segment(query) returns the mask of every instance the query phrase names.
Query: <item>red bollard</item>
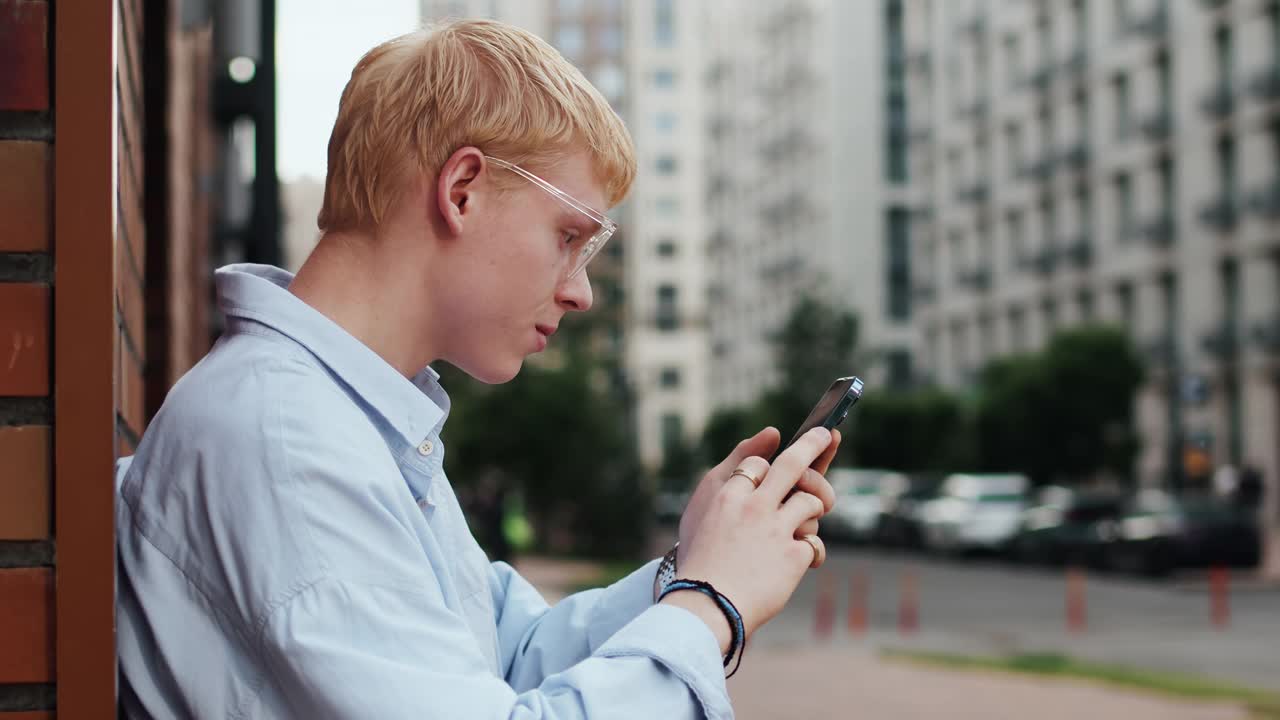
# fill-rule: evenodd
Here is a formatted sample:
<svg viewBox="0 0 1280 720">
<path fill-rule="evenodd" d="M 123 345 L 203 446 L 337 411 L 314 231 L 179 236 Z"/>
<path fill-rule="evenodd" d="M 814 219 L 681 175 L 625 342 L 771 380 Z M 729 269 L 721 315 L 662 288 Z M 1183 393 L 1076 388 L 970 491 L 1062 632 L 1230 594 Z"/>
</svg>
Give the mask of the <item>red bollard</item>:
<svg viewBox="0 0 1280 720">
<path fill-rule="evenodd" d="M 918 628 L 919 619 L 915 577 L 913 571 L 907 570 L 902 573 L 900 585 L 900 596 L 898 620 L 898 630 L 901 635 L 913 634 Z"/>
<path fill-rule="evenodd" d="M 834 629 L 836 606 L 834 583 L 831 574 L 822 574 L 819 579 L 819 591 L 815 607 L 814 634 L 815 638 L 824 640 L 830 638 Z"/>
<path fill-rule="evenodd" d="M 1211 616 L 1212 624 L 1219 629 L 1224 629 L 1229 625 L 1230 617 L 1229 594 L 1229 571 L 1223 567 L 1214 567 L 1210 571 Z"/>
<path fill-rule="evenodd" d="M 867 604 L 867 596 L 868 582 L 864 572 L 855 570 L 850 579 L 850 601 L 847 619 L 847 627 L 849 634 L 860 635 L 866 632 L 868 615 Z"/>
<path fill-rule="evenodd" d="M 1083 632 L 1086 628 L 1086 616 L 1087 610 L 1085 577 L 1083 572 L 1078 568 L 1067 569 L 1066 582 L 1066 627 L 1069 632 Z"/>
</svg>

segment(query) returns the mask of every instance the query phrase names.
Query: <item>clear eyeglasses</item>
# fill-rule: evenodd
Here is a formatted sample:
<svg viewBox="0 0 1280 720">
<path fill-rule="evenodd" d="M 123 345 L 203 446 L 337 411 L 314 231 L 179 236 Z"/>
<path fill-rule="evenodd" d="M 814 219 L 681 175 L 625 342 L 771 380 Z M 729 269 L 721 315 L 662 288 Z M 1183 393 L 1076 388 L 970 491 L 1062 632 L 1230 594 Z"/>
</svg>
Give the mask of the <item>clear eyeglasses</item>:
<svg viewBox="0 0 1280 720">
<path fill-rule="evenodd" d="M 486 160 L 502 168 L 510 170 L 528 180 L 566 206 L 580 214 L 592 222 L 591 231 L 584 242 L 579 238 L 573 242 L 580 243 L 574 252 L 573 262 L 566 278 L 572 278 L 582 271 L 601 249 L 617 229 L 617 225 L 610 219 L 545 180 L 515 164 L 492 156 L 485 155 Z"/>
</svg>

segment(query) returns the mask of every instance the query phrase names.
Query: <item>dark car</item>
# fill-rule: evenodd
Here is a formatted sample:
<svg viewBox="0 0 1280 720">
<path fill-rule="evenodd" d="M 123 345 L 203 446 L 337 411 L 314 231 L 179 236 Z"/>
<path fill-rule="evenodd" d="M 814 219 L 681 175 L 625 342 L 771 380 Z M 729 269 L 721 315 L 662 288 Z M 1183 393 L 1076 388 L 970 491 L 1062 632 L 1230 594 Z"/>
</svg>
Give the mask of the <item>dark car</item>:
<svg viewBox="0 0 1280 720">
<path fill-rule="evenodd" d="M 1134 493 L 1117 519 L 1100 521 L 1098 528 L 1106 544 L 1104 559 L 1108 569 L 1152 575 L 1163 575 L 1180 568 L 1199 568 L 1216 566 L 1255 567 L 1260 559 L 1260 536 L 1256 519 L 1250 511 L 1206 495 L 1177 496 L 1162 490 L 1148 489 Z"/>
<path fill-rule="evenodd" d="M 1058 486 L 1040 489 L 1033 504 L 1024 511 L 1020 528 L 1012 543 L 1013 556 L 1020 561 L 1038 564 L 1080 564 L 1097 565 L 1101 563 L 1104 545 L 1101 522 L 1118 518 L 1124 507 L 1125 497 L 1117 491 L 1083 490 Z"/>
<path fill-rule="evenodd" d="M 916 549 L 923 547 L 923 519 L 921 512 L 928 502 L 938 497 L 942 480 L 941 476 L 908 476 L 898 475 L 882 487 L 882 507 L 876 522 L 873 536 L 875 543 L 889 547 Z"/>
</svg>

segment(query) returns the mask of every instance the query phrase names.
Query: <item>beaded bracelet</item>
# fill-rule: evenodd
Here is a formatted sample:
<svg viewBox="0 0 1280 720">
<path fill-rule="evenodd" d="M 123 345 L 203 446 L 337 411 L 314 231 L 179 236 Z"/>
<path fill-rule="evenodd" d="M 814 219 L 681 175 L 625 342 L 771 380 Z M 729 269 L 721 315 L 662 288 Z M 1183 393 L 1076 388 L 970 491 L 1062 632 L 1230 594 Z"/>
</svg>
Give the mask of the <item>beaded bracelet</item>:
<svg viewBox="0 0 1280 720">
<path fill-rule="evenodd" d="M 740 666 L 745 647 L 745 629 L 741 614 L 729 599 L 717 590 L 709 582 L 682 578 L 674 580 L 665 586 L 658 600 L 673 592 L 685 590 L 697 591 L 713 599 L 729 623 L 732 633 L 730 648 L 724 658 L 723 664 L 727 668 L 736 653 L 737 661 L 733 669 L 726 677 L 732 677 Z"/>
</svg>

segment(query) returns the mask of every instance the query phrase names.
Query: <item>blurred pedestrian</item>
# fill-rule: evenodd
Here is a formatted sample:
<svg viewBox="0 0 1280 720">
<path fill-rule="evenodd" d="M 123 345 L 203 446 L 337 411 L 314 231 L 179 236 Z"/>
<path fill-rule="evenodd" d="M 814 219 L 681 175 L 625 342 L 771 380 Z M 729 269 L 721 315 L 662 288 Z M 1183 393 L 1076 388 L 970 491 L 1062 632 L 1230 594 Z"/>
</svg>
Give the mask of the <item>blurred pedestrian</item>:
<svg viewBox="0 0 1280 720">
<path fill-rule="evenodd" d="M 637 169 L 626 127 L 599 93 L 549 45 L 527 32 L 493 21 L 462 21 L 407 35 L 374 48 L 357 64 L 342 96 L 330 144 L 319 244 L 295 277 L 278 268 L 243 264 L 220 268 L 215 281 L 227 331 L 207 356 L 175 385 L 138 447 L 118 468 L 118 618 L 120 693 L 127 717 L 530 719 L 733 717 L 723 675 L 754 631 L 780 611 L 807 570 L 826 558 L 815 524 L 835 500 L 824 474 L 839 444 L 839 435 L 818 427 L 769 463 L 780 442 L 772 427 L 743 442 L 700 481 L 681 519 L 677 547 L 609 588 L 572 595 L 551 608 L 508 564 L 488 561 L 468 528 L 444 469 L 441 433 L 451 403 L 429 364 L 445 360 L 486 384 L 510 381 L 528 355 L 544 349 L 565 314 L 589 310 L 593 296 L 585 267 L 616 228 L 603 212 L 624 198 Z"/>
</svg>

